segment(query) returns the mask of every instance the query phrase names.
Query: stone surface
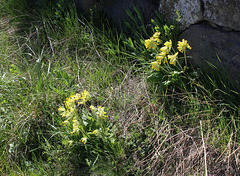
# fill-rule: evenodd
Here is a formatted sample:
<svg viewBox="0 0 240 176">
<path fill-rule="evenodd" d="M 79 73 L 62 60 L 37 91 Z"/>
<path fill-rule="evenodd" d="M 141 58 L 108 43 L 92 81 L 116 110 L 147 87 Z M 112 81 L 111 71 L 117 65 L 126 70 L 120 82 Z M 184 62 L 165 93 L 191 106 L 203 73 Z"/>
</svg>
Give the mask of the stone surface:
<svg viewBox="0 0 240 176">
<path fill-rule="evenodd" d="M 202 10 L 204 10 L 203 14 L 204 16 L 204 20 L 211 22 L 220 26 L 240 31 L 240 0 L 203 0 L 204 4 L 203 3 L 204 9 Z"/>
<path fill-rule="evenodd" d="M 217 25 L 235 30 L 240 30 L 240 1 L 238 0 L 160 0 L 159 11 L 167 13 L 171 19 L 175 19 L 176 17 L 176 11 L 179 10 L 182 16 L 181 24 L 182 26 L 182 30 L 183 30 L 189 27 L 190 25 L 195 24 L 201 21 L 208 21 Z"/>
<path fill-rule="evenodd" d="M 219 67 L 224 67 L 230 74 L 233 79 L 240 80 L 240 10 L 240 0 L 160 0 L 159 11 L 167 13 L 172 20 L 176 18 L 175 14 L 178 9 L 180 12 L 182 17 L 181 22 L 181 28 L 183 32 L 180 38 L 187 39 L 192 47 L 192 50 L 188 52 L 192 57 L 192 63 L 197 66 L 204 67 L 207 65 L 207 61 Z M 218 60 L 217 54 L 219 58 Z M 219 61 L 220 58 L 221 63 Z"/>
<path fill-rule="evenodd" d="M 187 28 L 191 25 L 203 20 L 202 5 L 202 4 L 201 0 L 161 0 L 159 6 L 159 11 L 164 13 L 168 15 L 171 20 L 175 20 L 177 18 L 177 14 L 176 13 L 178 9 L 181 15 L 181 26 L 183 30 Z"/>
<path fill-rule="evenodd" d="M 240 72 L 240 32 L 235 31 L 231 31 L 225 30 L 221 28 L 216 28 L 212 27 L 209 23 L 205 22 L 199 24 L 193 25 L 188 29 L 181 34 L 180 38 L 183 38 L 187 40 L 192 48 L 192 50 L 188 50 L 188 55 L 193 58 L 189 60 L 196 66 L 205 67 L 207 64 L 206 60 L 220 68 L 223 66 L 230 74 L 232 78 L 239 80 Z M 221 64 L 219 61 L 220 58 Z"/>
</svg>

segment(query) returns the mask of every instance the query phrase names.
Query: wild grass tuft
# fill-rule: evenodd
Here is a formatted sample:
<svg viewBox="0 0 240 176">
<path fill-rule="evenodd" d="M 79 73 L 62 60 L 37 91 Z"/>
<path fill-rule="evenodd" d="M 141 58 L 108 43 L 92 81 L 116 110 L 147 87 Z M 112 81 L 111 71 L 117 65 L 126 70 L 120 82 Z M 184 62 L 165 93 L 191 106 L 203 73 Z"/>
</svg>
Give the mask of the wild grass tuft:
<svg viewBox="0 0 240 176">
<path fill-rule="evenodd" d="M 1 0 L 0 9 L 6 9 L 1 13 L 0 26 L 0 131 L 0 171 L 1 175 L 154 175 L 202 175 L 207 171 L 209 175 L 239 175 L 239 100 L 239 91 L 233 83 L 226 75 L 219 74 L 219 69 L 214 68 L 208 72 L 191 66 L 187 61 L 186 54 L 181 56 L 182 60 L 177 70 L 173 62 L 163 67 L 165 71 L 158 71 L 151 68 L 151 62 L 155 62 L 154 50 L 147 50 L 144 44 L 156 31 L 161 33 L 160 39 L 163 44 L 171 39 L 173 49 L 177 51 L 178 32 L 176 24 L 172 24 L 160 15 L 155 19 L 150 30 L 145 28 L 139 11 L 135 8 L 134 12 L 127 12 L 133 21 L 128 23 L 138 31 L 130 35 L 112 28 L 106 19 L 98 17 L 100 23 L 95 23 L 96 17 L 89 17 L 90 21 L 78 14 L 74 4 L 59 0 L 55 5 L 49 1 L 9 1 Z M 80 133 L 87 136 L 70 136 L 74 126 L 64 127 L 62 122 L 66 121 L 66 117 L 60 115 L 58 109 L 65 104 L 65 99 L 82 92 L 87 89 L 92 95 L 91 103 L 94 107 L 103 106 L 107 113 L 106 124 L 111 124 L 109 136 L 95 137 L 95 130 L 104 131 L 99 124 L 92 123 L 94 118 L 98 119 L 99 114 L 92 113 L 88 106 L 78 105 L 76 110 L 83 120 L 82 126 L 85 130 Z M 75 145 L 66 145 L 68 140 L 75 140 Z M 88 137 L 86 141 L 81 138 Z"/>
</svg>

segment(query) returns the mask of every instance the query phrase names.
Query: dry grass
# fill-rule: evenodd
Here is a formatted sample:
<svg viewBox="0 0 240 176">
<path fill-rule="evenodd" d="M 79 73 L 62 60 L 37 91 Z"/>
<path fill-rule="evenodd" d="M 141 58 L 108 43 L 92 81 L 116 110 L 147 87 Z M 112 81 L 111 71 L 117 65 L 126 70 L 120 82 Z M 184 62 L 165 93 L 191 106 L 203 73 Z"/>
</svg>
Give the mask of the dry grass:
<svg viewBox="0 0 240 176">
<path fill-rule="evenodd" d="M 144 79 L 144 76 L 141 78 L 128 75 L 124 83 L 114 88 L 114 92 L 111 96 L 111 100 L 117 100 L 117 102 L 122 102 L 121 106 L 118 104 L 122 109 L 118 115 L 120 117 L 118 122 L 122 128 L 119 135 L 131 137 L 132 133 L 138 131 L 141 135 L 150 127 L 155 130 L 148 136 L 146 143 L 140 144 L 128 158 L 133 161 L 135 170 L 144 171 L 138 175 L 158 175 L 167 176 L 202 175 L 216 176 L 225 175 L 240 175 L 240 153 L 239 155 L 240 145 L 235 142 L 236 132 L 232 135 L 225 147 L 220 139 L 225 133 L 219 134 L 219 130 L 213 127 L 217 126 L 216 118 L 221 116 L 221 114 L 211 114 L 207 111 L 202 111 L 169 118 L 167 113 L 163 113 L 163 104 L 154 102 L 147 88 L 147 84 Z M 197 126 L 195 121 L 193 127 L 183 123 L 179 123 L 178 120 L 193 116 L 194 114 L 199 119 Z M 147 143 L 149 147 L 147 156 L 142 157 L 140 153 Z M 215 105 L 215 102 L 207 102 L 203 99 L 201 104 Z M 205 120 L 211 116 L 212 120 Z M 199 124 L 201 118 L 202 120 L 202 126 Z M 125 145 L 128 145 L 126 141 Z"/>
</svg>

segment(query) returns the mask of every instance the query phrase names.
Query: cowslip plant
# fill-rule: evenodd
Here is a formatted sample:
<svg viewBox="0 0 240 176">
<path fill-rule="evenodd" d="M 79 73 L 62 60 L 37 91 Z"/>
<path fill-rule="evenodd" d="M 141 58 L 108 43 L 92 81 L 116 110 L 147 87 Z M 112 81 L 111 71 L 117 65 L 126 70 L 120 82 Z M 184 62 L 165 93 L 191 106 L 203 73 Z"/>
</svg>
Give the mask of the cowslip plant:
<svg viewBox="0 0 240 176">
<path fill-rule="evenodd" d="M 183 39 L 181 40 L 183 41 L 178 41 L 177 48 L 177 52 L 173 47 L 173 45 L 172 40 L 166 41 L 165 43 L 161 43 L 160 36 L 160 32 L 155 32 L 153 36 L 149 39 L 145 39 L 145 45 L 146 49 L 150 51 L 152 56 L 155 57 L 155 61 L 151 62 L 152 69 L 153 69 L 156 74 L 156 72 L 161 73 L 161 77 L 163 85 L 168 85 L 171 83 L 176 83 L 179 79 L 181 74 L 182 74 L 188 69 L 187 65 L 187 61 L 186 48 L 191 49 L 190 45 L 188 44 L 187 40 Z"/>
<path fill-rule="evenodd" d="M 89 102 L 91 98 L 91 94 L 86 90 L 81 93 L 77 93 L 71 96 L 64 101 L 64 106 L 62 106 L 58 109 L 60 114 L 64 118 L 63 125 L 64 134 L 63 137 L 64 138 L 63 142 L 68 149 L 79 148 L 76 150 L 81 151 L 80 154 L 87 163 L 87 164 L 95 162 L 99 156 L 103 156 L 107 154 L 112 153 L 115 144 L 117 145 L 115 134 L 110 121 L 106 112 L 105 107 L 89 105 Z"/>
</svg>

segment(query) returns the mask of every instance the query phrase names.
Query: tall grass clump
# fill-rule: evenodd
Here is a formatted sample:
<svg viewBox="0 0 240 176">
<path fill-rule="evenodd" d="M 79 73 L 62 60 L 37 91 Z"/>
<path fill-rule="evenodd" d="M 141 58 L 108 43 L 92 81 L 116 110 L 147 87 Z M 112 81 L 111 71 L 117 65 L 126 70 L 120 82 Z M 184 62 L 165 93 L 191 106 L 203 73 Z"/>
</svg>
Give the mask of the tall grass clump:
<svg viewBox="0 0 240 176">
<path fill-rule="evenodd" d="M 146 27 L 140 12 L 136 7 L 133 12 L 127 12 L 131 20 L 126 24 L 126 28 L 131 27 L 127 32 L 115 30 L 104 16 L 94 16 L 95 11 L 87 19 L 77 12 L 75 5 L 70 1 L 59 0 L 54 4 L 50 1 L 41 0 L 37 1 L 9 1 L 1 0 L 0 7 L 6 10 L 1 14 L 0 27 L 0 98 L 0 137 L 1 141 L 0 150 L 0 175 L 202 175 L 206 173 L 210 175 L 239 175 L 239 90 L 233 86 L 232 81 L 218 73 L 219 69 L 215 67 L 207 72 L 191 65 L 191 57 L 187 54 L 192 45 L 185 40 L 178 40 L 179 29 L 177 24 L 158 14 L 156 19 L 152 20 L 152 25 Z"/>
<path fill-rule="evenodd" d="M 155 174 L 159 173 L 166 174 L 175 172 L 176 166 L 183 167 L 182 163 L 191 172 L 188 164 L 192 162 L 194 157 L 201 157 L 200 150 L 197 139 L 195 139 L 198 135 L 198 129 L 202 145 L 202 150 L 205 160 L 198 160 L 199 163 L 195 165 L 196 170 L 201 169 L 197 167 L 205 165 L 204 172 L 208 172 L 205 168 L 209 167 L 210 173 L 225 173 L 224 169 L 216 171 L 214 164 L 215 161 L 206 160 L 217 154 L 216 148 L 221 147 L 220 151 L 226 149 L 227 146 L 232 145 L 233 135 L 234 137 L 234 146 L 239 144 L 238 132 L 239 114 L 239 101 L 238 103 L 239 96 L 238 89 L 234 88 L 234 84 L 228 77 L 221 75 L 213 69 L 212 74 L 202 71 L 191 66 L 189 61 L 190 57 L 187 56 L 187 49 L 192 49 L 185 39 L 174 44 L 172 40 L 162 42 L 161 37 L 161 33 L 157 30 L 150 39 L 146 39 L 144 44 L 146 48 L 150 53 L 153 60 L 150 64 L 152 71 L 150 71 L 148 79 L 155 88 L 153 93 L 159 97 L 163 104 L 163 108 L 165 112 L 164 121 L 167 120 L 169 125 L 171 124 L 172 131 L 168 135 L 173 137 L 164 139 L 164 143 L 160 140 L 158 135 L 152 137 L 153 142 L 159 140 L 159 148 L 153 145 L 154 150 L 143 161 L 151 168 L 146 172 Z M 173 147 L 176 147 L 177 150 L 186 150 L 187 154 L 183 152 L 182 155 L 189 158 L 183 162 Z M 159 168 L 170 168 L 165 171 L 158 170 L 157 167 L 162 164 L 164 166 Z M 228 158 L 228 162 L 235 162 L 237 155 L 234 158 Z M 167 151 L 167 156 L 171 150 L 172 155 L 163 157 L 165 155 L 163 151 Z M 185 170 L 179 169 L 178 173 L 184 174 Z M 206 148 L 214 151 L 206 154 Z M 228 168 L 230 173 L 235 172 L 233 168 Z M 170 146 L 166 141 L 170 140 L 173 142 Z M 197 153 L 191 152 L 191 150 L 198 150 Z M 216 134 L 218 134 L 218 141 L 216 141 Z M 162 155 L 163 161 L 158 159 Z M 181 141 L 174 140 L 175 137 Z M 204 132 L 208 137 L 203 136 Z M 199 164 L 203 161 L 203 165 Z M 162 145 L 167 144 L 166 147 Z M 149 160 L 153 162 L 148 163 Z M 238 146 L 234 149 L 237 150 Z M 217 161 L 219 162 L 220 156 Z M 204 128 L 202 124 L 206 126 Z M 187 142 L 189 139 L 191 142 Z M 207 143 L 204 142 L 206 139 Z"/>
<path fill-rule="evenodd" d="M 2 143 L 1 150 L 2 158 L 1 163 L 3 163 L 1 170 L 1 174 L 27 174 L 52 175 L 65 173 L 69 173 L 75 166 L 71 164 L 74 159 L 70 157 L 65 147 L 61 131 L 63 117 L 59 116 L 57 108 L 69 95 L 87 88 L 99 95 L 95 102 L 104 102 L 104 98 L 108 95 L 105 89 L 116 84 L 120 84 L 128 69 L 123 69 L 118 63 L 122 62 L 127 59 L 123 55 L 119 55 L 122 59 L 116 56 L 118 52 L 119 43 L 113 43 L 119 39 L 109 39 L 106 35 L 111 29 L 107 29 L 101 33 L 93 28 L 83 19 L 78 18 L 73 4 L 69 4 L 69 8 L 64 5 L 65 1 L 61 1 L 55 6 L 49 6 L 40 13 L 34 13 L 36 17 L 34 21 L 19 18 L 21 13 L 27 12 L 28 8 L 24 5 L 30 5 L 24 2 L 17 4 L 15 1 L 9 1 L 7 20 L 1 22 L 1 68 L 1 102 L 2 134 L 1 138 L 7 137 Z M 24 13 L 30 19 L 32 14 Z M 86 162 L 86 158 L 82 158 L 82 161 Z M 92 168 L 94 165 L 94 161 L 88 160 L 92 162 Z M 10 6 L 9 3 L 16 3 Z M 98 162 L 97 158 L 92 157 Z M 13 25 L 12 29 L 9 24 Z M 57 172 L 54 168 L 58 168 Z"/>
</svg>

